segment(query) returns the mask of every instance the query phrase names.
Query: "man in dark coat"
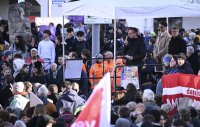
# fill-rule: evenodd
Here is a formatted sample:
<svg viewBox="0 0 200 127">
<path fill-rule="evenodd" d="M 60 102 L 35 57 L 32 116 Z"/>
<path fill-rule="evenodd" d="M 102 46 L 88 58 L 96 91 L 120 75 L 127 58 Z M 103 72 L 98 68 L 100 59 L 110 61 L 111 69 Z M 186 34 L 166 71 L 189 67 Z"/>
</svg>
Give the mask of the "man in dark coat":
<svg viewBox="0 0 200 127">
<path fill-rule="evenodd" d="M 50 71 L 47 76 L 48 86 L 51 84 L 56 84 L 58 87 L 60 91 L 61 87 L 61 86 L 63 82 L 63 69 L 62 68 L 58 70 L 57 65 L 56 63 L 53 63 L 52 62 Z"/>
<path fill-rule="evenodd" d="M 191 65 L 192 69 L 193 69 L 195 74 L 198 74 L 198 72 L 200 69 L 200 59 L 198 57 L 198 51 L 195 51 L 193 46 L 188 46 L 187 48 L 187 52 L 186 57 L 187 55 L 187 60 Z"/>
<path fill-rule="evenodd" d="M 190 63 L 189 65 L 189 62 L 186 61 L 186 57 L 184 53 L 180 53 L 179 55 L 178 53 L 178 60 L 177 58 L 178 65 L 177 70 L 179 73 L 190 74 L 194 74 L 193 68 L 192 70 Z"/>
<path fill-rule="evenodd" d="M 186 43 L 179 35 L 179 31 L 177 27 L 173 27 L 175 28 L 172 28 L 171 33 L 172 33 L 172 37 L 169 43 L 168 49 L 168 53 L 172 55 L 176 55 L 180 53 L 182 53 L 186 54 Z"/>
<path fill-rule="evenodd" d="M 146 52 L 145 48 L 145 44 L 141 37 L 138 34 L 138 29 L 133 27 L 130 27 L 128 31 L 128 36 L 125 41 L 124 44 L 124 54 L 126 54 L 127 62 L 126 60 L 126 65 L 138 65 L 142 64 L 143 59 L 144 60 Z"/>
<path fill-rule="evenodd" d="M 66 50 L 69 52 L 75 51 L 74 50 L 75 39 L 74 32 L 73 28 L 68 28 L 67 31 L 67 38 L 65 40 L 66 44 L 67 42 Z"/>
<path fill-rule="evenodd" d="M 88 49 L 89 51 L 89 46 L 88 42 L 84 40 L 84 32 L 82 31 L 78 31 L 76 35 L 77 37 L 75 41 L 74 47 L 74 51 L 78 54 L 78 58 L 81 58 L 81 51 L 84 49 Z"/>
</svg>

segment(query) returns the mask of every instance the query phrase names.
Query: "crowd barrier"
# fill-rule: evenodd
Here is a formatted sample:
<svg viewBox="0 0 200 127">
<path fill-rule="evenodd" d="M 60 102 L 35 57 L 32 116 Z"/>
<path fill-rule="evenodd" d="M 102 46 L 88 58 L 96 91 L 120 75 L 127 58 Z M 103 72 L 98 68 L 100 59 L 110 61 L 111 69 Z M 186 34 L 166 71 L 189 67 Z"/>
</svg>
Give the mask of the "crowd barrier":
<svg viewBox="0 0 200 127">
<path fill-rule="evenodd" d="M 141 68 L 141 69 L 138 69 L 138 74 L 139 86 L 143 86 L 141 84 L 140 78 L 141 80 L 141 74 L 142 68 L 142 67 L 147 66 L 145 67 L 150 66 L 154 66 L 152 67 L 158 66 L 162 67 L 165 65 L 161 64 L 141 64 L 143 65 L 138 65 L 135 67 Z M 114 75 L 111 76 L 111 79 L 114 79 L 114 89 L 116 92 L 117 88 L 116 82 L 117 78 L 122 78 L 121 76 L 117 76 L 116 74 L 116 70 L 119 68 L 124 68 L 124 66 L 117 66 L 113 69 Z M 107 59 L 113 59 L 111 58 L 88 58 L 90 59 L 85 59 L 86 61 L 90 61 L 92 66 L 94 62 L 95 64 L 95 60 L 100 59 L 104 60 L 103 61 L 103 62 Z M 98 77 L 90 78 L 88 74 L 88 78 L 82 78 L 84 79 L 89 79 L 87 80 L 94 79 L 100 79 L 103 77 Z M 65 78 L 65 80 L 80 80 L 81 78 L 71 78 L 69 79 Z M 74 60 L 84 60 L 82 59 L 66 59 L 66 61 L 71 60 L 69 61 Z M 103 65 L 103 71 L 104 69 L 103 74 L 104 76 L 105 67 L 104 63 Z M 125 66 L 128 67 L 133 67 L 131 66 Z M 89 75 L 89 70 L 87 72 Z M 152 73 L 154 73 L 153 71 Z M 155 73 L 157 73 L 156 71 Z"/>
</svg>

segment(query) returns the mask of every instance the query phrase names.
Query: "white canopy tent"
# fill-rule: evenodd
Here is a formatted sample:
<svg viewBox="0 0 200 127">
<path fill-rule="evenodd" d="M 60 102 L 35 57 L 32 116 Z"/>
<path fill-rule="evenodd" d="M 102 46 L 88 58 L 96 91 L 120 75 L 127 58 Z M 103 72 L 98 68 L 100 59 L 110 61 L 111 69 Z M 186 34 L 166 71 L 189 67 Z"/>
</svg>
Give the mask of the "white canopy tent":
<svg viewBox="0 0 200 127">
<path fill-rule="evenodd" d="M 95 16 L 99 17 L 115 19 L 116 18 L 139 17 L 149 18 L 166 17 L 195 17 L 200 16 L 200 4 L 196 4 L 194 3 L 192 4 L 188 2 L 190 0 L 154 0 L 150 1 L 146 0 L 81 0 L 76 2 L 66 3 L 62 5 L 62 11 L 63 15 L 78 15 Z"/>
<path fill-rule="evenodd" d="M 93 16 L 114 19 L 119 19 L 131 17 L 151 18 L 166 17 L 196 17 L 200 16 L 200 4 L 193 3 L 187 2 L 190 0 L 151 0 L 153 1 L 145 0 L 79 0 L 81 1 L 66 3 L 62 5 L 62 11 L 63 15 L 74 15 Z M 116 54 L 116 34 L 114 31 L 114 64 L 115 66 Z M 114 20 L 114 28 L 116 31 L 116 20 Z"/>
</svg>

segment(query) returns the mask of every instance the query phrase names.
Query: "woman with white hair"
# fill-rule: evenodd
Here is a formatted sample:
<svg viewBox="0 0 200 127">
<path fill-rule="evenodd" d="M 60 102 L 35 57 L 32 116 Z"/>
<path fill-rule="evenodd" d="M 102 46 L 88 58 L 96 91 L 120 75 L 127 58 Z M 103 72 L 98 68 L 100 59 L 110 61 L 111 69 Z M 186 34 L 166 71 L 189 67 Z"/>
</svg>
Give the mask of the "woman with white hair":
<svg viewBox="0 0 200 127">
<path fill-rule="evenodd" d="M 154 93 L 151 89 L 145 89 L 142 96 L 142 100 L 146 108 L 146 113 L 150 112 L 150 111 L 155 109 L 160 110 L 160 106 L 159 108 L 156 103 L 154 101 L 155 94 Z"/>
<path fill-rule="evenodd" d="M 13 62 L 13 66 L 14 72 L 13 77 L 16 78 L 17 76 L 20 72 L 20 71 L 25 63 L 24 60 L 20 59 L 15 59 Z"/>
<path fill-rule="evenodd" d="M 38 97 L 42 100 L 43 104 L 45 107 L 46 111 L 48 115 L 51 115 L 56 112 L 56 108 L 55 105 L 48 100 L 47 97 L 49 95 L 49 91 L 45 85 L 41 85 L 43 86 L 40 86 L 37 93 Z"/>
<path fill-rule="evenodd" d="M 23 91 L 24 93 L 24 83 L 22 82 L 18 82 L 14 84 L 12 88 L 13 94 L 14 96 L 12 101 L 11 102 L 9 107 L 12 109 L 18 109 L 23 110 L 28 102 L 29 100 L 20 94 L 22 94 Z"/>
</svg>

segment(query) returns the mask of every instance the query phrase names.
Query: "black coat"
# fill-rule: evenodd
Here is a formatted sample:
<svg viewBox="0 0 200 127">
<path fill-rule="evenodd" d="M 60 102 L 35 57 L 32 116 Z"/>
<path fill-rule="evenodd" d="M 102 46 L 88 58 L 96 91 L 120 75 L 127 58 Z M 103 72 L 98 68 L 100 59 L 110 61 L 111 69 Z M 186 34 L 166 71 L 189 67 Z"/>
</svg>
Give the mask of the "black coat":
<svg viewBox="0 0 200 127">
<path fill-rule="evenodd" d="M 64 41 L 67 43 L 66 49 L 69 53 L 70 52 L 74 51 L 74 47 L 75 41 L 76 40 L 74 36 L 70 38 L 68 38 Z"/>
<path fill-rule="evenodd" d="M 63 81 L 63 67 L 61 67 L 57 72 L 55 79 L 53 76 L 53 72 L 51 71 L 48 73 L 47 78 L 47 85 L 49 86 L 51 84 L 55 84 L 59 87 L 58 88 L 60 92 Z"/>
<path fill-rule="evenodd" d="M 57 62 L 57 60 L 60 55 L 63 55 L 63 48 L 63 44 L 58 44 L 55 46 L 56 60 Z M 67 45 L 64 45 L 65 47 L 65 54 L 69 53 L 68 52 L 66 49 L 67 49 Z"/>
<path fill-rule="evenodd" d="M 126 46 L 124 46 L 124 54 L 128 55 L 133 57 L 133 60 L 128 60 L 127 58 L 126 65 L 137 65 L 142 64 L 142 62 L 146 54 L 145 44 L 143 40 L 141 39 L 143 38 L 137 37 L 139 38 L 134 38 L 132 39 L 128 38 L 128 45 Z"/>
<path fill-rule="evenodd" d="M 200 68 L 200 60 L 198 58 L 198 52 L 196 52 L 192 54 L 187 58 L 188 61 L 191 65 L 192 69 L 193 69 L 195 74 L 198 74 L 198 72 Z"/>
<path fill-rule="evenodd" d="M 194 71 L 192 69 L 190 64 L 186 61 L 181 67 L 177 67 L 178 74 L 179 73 L 190 74 L 194 74 Z"/>
<path fill-rule="evenodd" d="M 89 45 L 87 41 L 83 41 L 79 42 L 77 39 L 74 45 L 74 50 L 78 55 L 79 58 L 81 58 L 81 51 L 84 49 L 88 49 L 89 51 Z"/>
<path fill-rule="evenodd" d="M 169 43 L 168 49 L 168 53 L 172 55 L 173 55 L 177 54 L 182 53 L 186 54 L 186 43 L 183 39 L 178 36 L 179 37 L 172 37 Z"/>
<path fill-rule="evenodd" d="M 45 76 L 33 76 L 30 78 L 30 82 L 33 83 L 37 83 L 46 84 L 46 81 Z"/>
<path fill-rule="evenodd" d="M 59 98 L 59 94 L 57 93 L 53 93 L 47 97 L 52 100 L 53 100 L 53 102 L 56 106 L 57 101 Z"/>
</svg>

